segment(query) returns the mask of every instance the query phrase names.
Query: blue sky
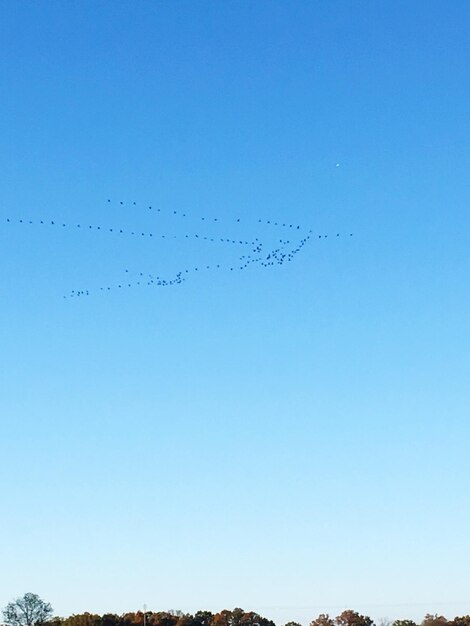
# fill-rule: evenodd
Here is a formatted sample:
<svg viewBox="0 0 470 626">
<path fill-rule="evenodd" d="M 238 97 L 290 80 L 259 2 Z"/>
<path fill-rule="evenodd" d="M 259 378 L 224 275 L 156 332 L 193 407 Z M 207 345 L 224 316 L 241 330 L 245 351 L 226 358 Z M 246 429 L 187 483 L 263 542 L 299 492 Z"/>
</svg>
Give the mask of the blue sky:
<svg viewBox="0 0 470 626">
<path fill-rule="evenodd" d="M 58 614 L 149 609 L 252 608 L 281 623 L 293 618 L 305 623 L 323 610 L 335 615 L 349 606 L 376 617 L 421 617 L 425 612 L 468 613 L 469 514 L 470 276 L 469 160 L 470 94 L 468 79 L 470 5 L 465 1 L 176 2 L 2 2 L 1 9 L 0 294 L 1 434 L 0 605 L 29 590 L 49 599 Z M 201 215 L 212 224 L 201 232 L 260 239 L 268 247 L 286 234 L 265 220 L 298 224 L 315 235 L 290 264 L 229 272 L 240 249 L 183 238 L 202 229 Z M 154 285 L 99 292 L 102 285 L 221 262 L 221 271 L 192 272 L 184 284 L 160 289 Z M 116 235 L 114 228 L 176 235 L 183 239 L 158 241 Z M 90 289 L 90 297 L 62 298 L 73 289 Z"/>
</svg>

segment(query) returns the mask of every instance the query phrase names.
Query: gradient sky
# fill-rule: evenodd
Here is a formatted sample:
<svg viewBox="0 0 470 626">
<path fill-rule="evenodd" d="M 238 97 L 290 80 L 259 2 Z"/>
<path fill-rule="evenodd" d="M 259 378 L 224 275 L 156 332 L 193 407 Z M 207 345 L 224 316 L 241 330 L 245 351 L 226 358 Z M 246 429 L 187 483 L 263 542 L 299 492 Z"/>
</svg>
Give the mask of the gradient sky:
<svg viewBox="0 0 470 626">
<path fill-rule="evenodd" d="M 293 618 L 305 623 L 323 610 L 335 615 L 350 606 L 375 617 L 421 617 L 426 612 L 470 613 L 470 488 L 470 310 L 469 277 L 470 4 L 463 0 L 401 0 L 124 2 L 3 0 L 0 4 L 0 265 L 0 413 L 0 605 L 30 590 L 50 601 L 58 614 L 152 609 L 251 608 L 281 623 Z M 172 288 L 141 287 L 64 300 L 70 290 L 118 283 L 125 274 L 156 273 L 216 260 L 230 264 L 239 251 L 223 246 L 148 241 L 17 222 L 42 219 L 183 234 L 200 228 L 199 216 L 216 217 L 230 235 L 238 218 L 246 237 L 275 238 L 279 233 L 257 219 L 286 221 L 331 237 L 312 240 L 292 263 L 281 267 L 200 273 Z M 163 208 L 161 218 L 144 208 L 149 204 Z M 186 210 L 186 222 L 171 216 Z"/>
</svg>

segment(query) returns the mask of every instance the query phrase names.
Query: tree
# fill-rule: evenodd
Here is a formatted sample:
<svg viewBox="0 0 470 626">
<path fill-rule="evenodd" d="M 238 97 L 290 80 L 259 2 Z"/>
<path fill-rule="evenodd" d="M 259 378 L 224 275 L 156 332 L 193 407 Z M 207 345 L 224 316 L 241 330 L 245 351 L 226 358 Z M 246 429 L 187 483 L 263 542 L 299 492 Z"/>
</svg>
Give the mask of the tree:
<svg viewBox="0 0 470 626">
<path fill-rule="evenodd" d="M 321 614 L 309 624 L 311 625 L 309 626 L 334 626 L 335 623 L 333 619 L 327 614 Z"/>
<path fill-rule="evenodd" d="M 271 620 L 265 618 L 254 612 L 246 612 L 240 608 L 234 608 L 232 611 L 225 609 L 214 615 L 211 621 L 211 626 L 275 626 Z"/>
<path fill-rule="evenodd" d="M 100 626 L 119 626 L 120 621 L 120 617 L 116 614 L 109 613 L 107 614 L 103 614 L 100 621 Z"/>
<path fill-rule="evenodd" d="M 170 612 L 153 612 L 151 613 L 147 613 L 147 622 L 148 626 L 176 626 L 179 618 Z"/>
<path fill-rule="evenodd" d="M 100 626 L 101 620 L 101 616 L 86 612 L 82 614 L 74 614 L 64 619 L 63 618 L 60 626 Z M 47 626 L 57 626 L 52 624 Z"/>
<path fill-rule="evenodd" d="M 26 593 L 22 598 L 18 598 L 7 605 L 3 611 L 4 622 L 8 626 L 40 626 L 46 622 L 51 617 L 53 610 L 50 604 L 44 601 L 37 595 L 33 593 Z"/>
<path fill-rule="evenodd" d="M 444 626 L 448 623 L 447 619 L 443 616 L 435 614 L 426 614 L 421 624 L 421 626 Z"/>
<path fill-rule="evenodd" d="M 335 619 L 335 623 L 339 626 L 372 626 L 373 622 L 370 617 L 361 615 L 353 610 L 345 610 Z"/>
<path fill-rule="evenodd" d="M 467 616 L 456 616 L 452 621 L 452 625 L 455 626 L 470 626 L 470 615 L 465 615 Z"/>
<path fill-rule="evenodd" d="M 212 612 L 204 610 L 200 610 L 195 613 L 194 618 L 194 622 L 196 626 L 211 626 L 213 620 L 213 616 Z"/>
<path fill-rule="evenodd" d="M 406 620 L 395 620 L 392 624 L 392 626 L 417 626 L 417 624 L 412 620 L 404 619 Z"/>
</svg>

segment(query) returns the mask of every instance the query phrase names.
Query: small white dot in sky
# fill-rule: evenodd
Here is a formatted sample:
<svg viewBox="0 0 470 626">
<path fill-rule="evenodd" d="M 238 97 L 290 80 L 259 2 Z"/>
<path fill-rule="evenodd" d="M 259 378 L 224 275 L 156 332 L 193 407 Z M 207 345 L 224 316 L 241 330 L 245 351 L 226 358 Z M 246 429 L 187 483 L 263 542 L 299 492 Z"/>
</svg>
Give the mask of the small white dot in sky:
<svg viewBox="0 0 470 626">
<path fill-rule="evenodd" d="M 339 167 L 340 165 L 340 163 L 336 163 L 336 167 Z"/>
</svg>

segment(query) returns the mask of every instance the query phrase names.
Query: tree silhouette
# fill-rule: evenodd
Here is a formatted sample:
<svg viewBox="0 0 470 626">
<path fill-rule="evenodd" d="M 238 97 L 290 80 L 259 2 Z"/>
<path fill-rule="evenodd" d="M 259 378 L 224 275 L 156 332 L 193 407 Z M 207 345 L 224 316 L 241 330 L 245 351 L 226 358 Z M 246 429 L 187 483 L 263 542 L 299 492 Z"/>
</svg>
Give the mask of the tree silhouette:
<svg viewBox="0 0 470 626">
<path fill-rule="evenodd" d="M 3 617 L 7 626 L 39 626 L 43 624 L 51 617 L 53 610 L 50 604 L 44 601 L 37 595 L 33 593 L 26 593 L 24 596 L 13 601 L 8 604 L 3 611 Z"/>
</svg>

